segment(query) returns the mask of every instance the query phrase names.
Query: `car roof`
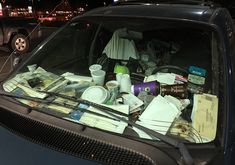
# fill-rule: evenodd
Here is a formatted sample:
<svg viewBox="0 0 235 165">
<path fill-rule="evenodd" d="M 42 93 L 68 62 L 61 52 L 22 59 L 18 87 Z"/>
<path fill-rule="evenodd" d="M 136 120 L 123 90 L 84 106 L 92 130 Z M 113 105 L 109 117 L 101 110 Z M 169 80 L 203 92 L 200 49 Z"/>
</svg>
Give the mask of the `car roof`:
<svg viewBox="0 0 235 165">
<path fill-rule="evenodd" d="M 143 5 L 131 5 L 111 6 L 105 7 L 92 10 L 85 13 L 81 16 L 79 17 L 92 17 L 90 16 L 99 17 L 136 17 L 155 18 L 166 18 L 181 19 L 195 21 L 206 22 L 210 22 L 210 19 L 215 12 L 215 10 L 218 8 L 214 8 L 209 6 L 196 5 L 174 4 L 147 4 Z"/>
</svg>

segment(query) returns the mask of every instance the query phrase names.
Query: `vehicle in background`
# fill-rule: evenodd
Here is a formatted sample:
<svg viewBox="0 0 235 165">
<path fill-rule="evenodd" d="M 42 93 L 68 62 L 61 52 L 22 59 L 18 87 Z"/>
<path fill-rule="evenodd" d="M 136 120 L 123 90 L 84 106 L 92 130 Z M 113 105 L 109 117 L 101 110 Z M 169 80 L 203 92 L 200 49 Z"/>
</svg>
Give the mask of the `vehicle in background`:
<svg viewBox="0 0 235 165">
<path fill-rule="evenodd" d="M 20 137 L 26 137 L 32 141 L 65 153 L 65 157 L 72 155 L 79 158 L 76 163 L 83 159 L 106 164 L 209 164 L 223 164 L 230 165 L 234 164 L 235 136 L 234 124 L 235 108 L 235 31 L 232 18 L 227 9 L 215 6 L 211 3 L 195 3 L 198 1 L 190 1 L 181 0 L 177 1 L 150 2 L 125 2 L 108 7 L 95 9 L 73 19 L 67 24 L 49 37 L 35 49 L 21 63 L 17 63 L 20 59 L 15 60 L 15 70 L 1 83 L 0 98 L 0 124 Z"/>
<path fill-rule="evenodd" d="M 12 17 L 6 17 L 2 16 L 4 17 L 0 17 L 0 46 L 8 46 L 13 52 L 13 50 L 21 54 L 26 53 L 29 49 L 31 45 L 36 39 L 40 38 L 41 33 L 38 24 L 39 26 L 39 21 L 33 18 Z"/>
</svg>

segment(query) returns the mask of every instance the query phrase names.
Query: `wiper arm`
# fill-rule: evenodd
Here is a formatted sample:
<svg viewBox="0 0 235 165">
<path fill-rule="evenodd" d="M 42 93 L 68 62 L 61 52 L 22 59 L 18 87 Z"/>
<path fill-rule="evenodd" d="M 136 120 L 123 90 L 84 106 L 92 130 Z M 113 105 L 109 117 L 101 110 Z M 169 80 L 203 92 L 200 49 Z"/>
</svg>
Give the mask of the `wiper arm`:
<svg viewBox="0 0 235 165">
<path fill-rule="evenodd" d="M 7 92 L 2 92 L 1 90 L 0 95 L 3 96 L 14 98 L 23 99 L 33 101 L 47 104 L 51 103 L 51 100 L 47 100 L 35 97 L 34 97 L 23 95 L 16 94 Z"/>
<path fill-rule="evenodd" d="M 8 97 L 16 98 L 21 99 L 28 100 L 49 105 L 55 104 L 54 105 L 66 107 L 66 108 L 79 110 L 79 111 L 84 113 L 84 112 L 92 114 L 98 116 L 106 118 L 113 120 L 117 120 L 119 121 L 121 120 L 112 117 L 106 116 L 108 115 L 104 115 L 100 113 L 99 113 L 83 108 L 81 108 L 77 106 L 70 105 L 65 103 L 65 104 L 57 102 L 55 102 L 52 100 L 47 100 L 39 98 L 29 96 L 21 95 L 14 94 L 6 92 L 0 92 L 0 95 Z M 41 111 L 46 112 L 46 110 L 51 111 L 51 109 L 44 107 L 43 108 L 33 107 L 33 109 Z M 62 111 L 61 114 L 58 116 L 62 116 Z"/>
<path fill-rule="evenodd" d="M 135 122 L 128 120 L 125 118 L 117 115 L 113 113 L 113 111 L 117 112 L 111 108 L 103 106 L 99 104 L 85 100 L 77 98 L 71 97 L 61 94 L 49 92 L 45 92 L 45 93 L 55 95 L 69 100 L 78 102 L 79 103 L 86 104 L 90 106 L 101 109 L 107 114 L 126 123 L 143 131 L 151 136 L 155 137 L 168 144 L 178 149 L 181 154 L 183 158 L 183 159 L 187 165 L 193 165 L 194 163 L 194 161 L 188 150 L 182 142 L 180 141 L 165 135 L 163 135 L 159 133 L 145 127 L 135 123 Z"/>
<path fill-rule="evenodd" d="M 183 159 L 187 165 L 193 165 L 194 163 L 194 161 L 188 150 L 182 142 L 180 141 L 165 135 L 163 135 L 150 129 L 135 123 L 131 121 L 125 119 L 125 118 L 117 116 L 106 111 L 106 113 L 113 116 L 121 121 L 125 122 L 134 127 L 135 127 L 153 137 L 157 138 L 166 143 L 178 149 L 180 153 L 183 158 Z"/>
<path fill-rule="evenodd" d="M 113 109 L 108 107 L 107 107 L 85 100 L 67 96 L 66 95 L 50 92 L 43 92 L 45 93 L 63 98 L 80 103 L 95 107 L 103 110 L 103 112 L 111 116 L 113 116 L 117 121 L 117 119 L 126 123 L 143 131 L 149 135 L 159 139 L 165 143 L 170 145 L 178 149 L 184 160 L 186 164 L 190 165 L 194 165 L 194 161 L 184 144 L 180 141 L 165 135 L 163 135 L 159 133 L 147 128 L 129 120 L 122 116 L 118 116 L 117 114 L 113 114 L 118 112 Z M 24 99 L 42 103 L 49 104 L 54 104 L 56 105 L 69 107 L 73 109 L 78 108 L 75 106 L 69 105 L 51 101 L 52 100 L 46 100 L 38 98 L 36 98 L 28 96 L 19 95 L 6 92 L 0 92 L 0 95 L 15 98 Z M 108 116 L 98 113 L 84 109 L 84 112 L 92 113 L 98 115 L 98 116 L 102 115 L 104 117 L 109 118 Z"/>
<path fill-rule="evenodd" d="M 115 114 L 120 115 L 127 117 L 128 117 L 128 115 L 124 113 L 120 112 L 117 111 L 113 109 L 99 104 L 92 102 L 91 102 L 87 100 L 77 98 L 69 96 L 66 95 L 53 92 L 39 91 L 40 92 L 45 93 L 52 96 L 55 96 L 70 100 L 70 101 L 74 101 L 75 102 L 89 105 L 96 108 L 101 109 L 105 111 L 108 111 Z"/>
</svg>

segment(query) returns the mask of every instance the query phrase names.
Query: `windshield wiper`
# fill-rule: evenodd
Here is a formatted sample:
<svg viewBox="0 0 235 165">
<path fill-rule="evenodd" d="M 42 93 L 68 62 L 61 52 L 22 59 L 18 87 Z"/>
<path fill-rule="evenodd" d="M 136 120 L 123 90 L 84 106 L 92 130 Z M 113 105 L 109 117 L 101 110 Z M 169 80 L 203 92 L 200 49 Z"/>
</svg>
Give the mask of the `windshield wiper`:
<svg viewBox="0 0 235 165">
<path fill-rule="evenodd" d="M 78 106 L 75 106 L 64 103 L 56 102 L 52 100 L 48 100 L 34 97 L 22 95 L 20 95 L 4 92 L 0 92 L 0 95 L 8 97 L 16 98 L 20 99 L 33 101 L 35 102 L 42 103 L 47 105 L 51 105 L 53 104 L 58 106 L 62 106 L 67 108 L 75 110 L 79 110 L 79 111 L 84 113 L 84 112 L 92 114 L 98 116 L 107 118 L 112 120 L 116 120 L 120 121 L 121 120 L 112 117 L 106 116 L 108 115 L 103 115 L 103 114 L 92 111 L 85 108 L 82 108 Z M 38 108 L 40 107 L 30 107 L 33 109 L 45 112 L 46 113 L 52 111 L 52 109 L 44 107 Z M 60 114 L 58 116 L 64 117 L 67 115 L 61 115 L 65 113 L 60 112 L 56 112 L 56 114 Z M 121 113 L 115 112 L 116 113 L 120 114 Z M 52 113 L 47 113 L 50 114 Z M 115 111 L 114 109 L 113 111 Z M 54 112 L 53 114 L 55 114 Z"/>
<path fill-rule="evenodd" d="M 141 130 L 153 137 L 157 138 L 166 143 L 178 149 L 182 156 L 186 164 L 190 165 L 194 164 L 194 163 L 193 159 L 185 146 L 183 142 L 180 141 L 165 135 L 163 135 L 150 129 L 135 123 L 135 122 L 132 121 L 120 116 L 114 114 L 114 113 L 111 112 L 116 110 L 111 109 L 113 108 L 106 107 L 96 103 L 81 99 L 67 96 L 62 94 L 50 92 L 44 92 L 50 95 L 54 95 L 73 101 L 95 107 L 96 108 L 102 109 L 105 113 L 128 124 Z"/>
<path fill-rule="evenodd" d="M 178 149 L 185 163 L 185 164 L 192 165 L 194 164 L 194 161 L 190 154 L 188 150 L 185 146 L 184 143 L 178 140 L 168 136 L 164 135 L 161 134 L 143 126 L 139 125 L 132 121 L 127 119 L 123 116 L 120 116 L 116 114 L 113 114 L 118 112 L 113 109 L 99 104 L 98 104 L 85 100 L 77 98 L 71 97 L 65 95 L 52 92 L 43 92 L 52 96 L 56 96 L 83 104 L 84 104 L 100 109 L 102 109 L 102 111 L 110 116 L 114 117 L 117 121 L 117 119 L 126 123 L 143 131 L 149 135 L 156 138 L 160 139 L 163 142 Z M 67 106 L 71 108 L 78 108 L 75 106 L 54 102 L 50 100 L 46 100 L 32 97 L 28 96 L 19 95 L 6 92 L 0 92 L 0 95 L 15 98 L 30 100 L 37 102 L 48 104 L 53 104 L 63 106 Z M 90 111 L 84 108 L 84 112 L 92 113 L 96 113 L 97 112 Z M 108 117 L 108 116 L 98 113 L 95 115 L 101 115 L 104 117 Z"/>
</svg>

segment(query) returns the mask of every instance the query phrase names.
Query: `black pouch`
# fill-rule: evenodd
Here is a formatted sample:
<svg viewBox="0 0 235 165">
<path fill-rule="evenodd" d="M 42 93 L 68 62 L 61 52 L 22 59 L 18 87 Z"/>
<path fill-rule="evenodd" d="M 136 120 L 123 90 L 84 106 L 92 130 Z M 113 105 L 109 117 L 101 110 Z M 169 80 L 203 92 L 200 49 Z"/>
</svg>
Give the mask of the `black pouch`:
<svg viewBox="0 0 235 165">
<path fill-rule="evenodd" d="M 130 73 L 143 73 L 143 69 L 139 62 L 139 60 L 135 59 L 130 57 L 128 61 L 127 66 L 128 68 Z"/>
<path fill-rule="evenodd" d="M 116 60 L 108 58 L 106 54 L 102 54 L 102 55 L 101 57 L 97 59 L 97 64 L 100 64 L 102 66 L 102 70 L 106 71 L 106 73 L 109 72 L 113 72 L 114 67 L 116 63 L 115 60 L 116 62 Z"/>
</svg>

